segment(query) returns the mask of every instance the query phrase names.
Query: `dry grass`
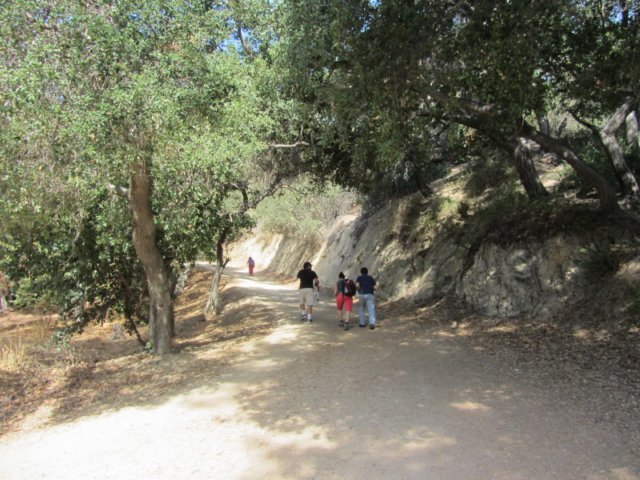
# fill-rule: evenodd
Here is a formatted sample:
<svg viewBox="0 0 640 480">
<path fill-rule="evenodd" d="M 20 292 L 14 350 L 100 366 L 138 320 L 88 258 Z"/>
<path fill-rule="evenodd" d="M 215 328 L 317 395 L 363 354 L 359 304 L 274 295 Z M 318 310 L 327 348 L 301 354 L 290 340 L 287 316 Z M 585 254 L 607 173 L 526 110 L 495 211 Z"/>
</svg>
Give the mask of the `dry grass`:
<svg viewBox="0 0 640 480">
<path fill-rule="evenodd" d="M 173 353 L 160 359 L 145 353 L 135 337 L 114 338 L 112 324 L 89 326 L 82 335 L 73 338 L 65 348 L 57 349 L 48 342 L 54 323 L 52 318 L 21 315 L 12 311 L 10 318 L 0 318 L 0 331 L 5 331 L 0 346 L 7 351 L 7 365 L 0 365 L 0 435 L 13 431 L 70 421 L 83 416 L 134 405 L 151 404 L 162 401 L 165 397 L 209 381 L 213 373 L 227 364 L 242 343 L 251 337 L 266 335 L 273 326 L 273 316 L 267 309 L 236 301 L 244 294 L 232 285 L 227 285 L 221 293 L 225 311 L 213 321 L 204 321 L 203 313 L 212 274 L 204 272 L 194 272 L 175 306 L 177 335 L 173 342 Z M 142 338 L 147 338 L 147 331 L 141 329 Z M 37 412 L 47 412 L 43 419 Z M 247 313 L 247 308 L 251 308 L 251 318 Z"/>
<path fill-rule="evenodd" d="M 36 348 L 46 348 L 57 321 L 54 315 L 35 316 L 20 314 L 10 314 L 4 316 L 1 330 L 5 331 L 0 347 L 0 370 L 11 372 L 18 372 L 28 370 L 32 367 L 35 361 L 32 351 Z"/>
<path fill-rule="evenodd" d="M 0 346 L 0 370 L 5 370 L 11 372 L 18 372 L 26 367 L 29 361 L 28 350 L 26 343 L 19 337 L 16 339 L 12 339 L 5 344 Z"/>
</svg>

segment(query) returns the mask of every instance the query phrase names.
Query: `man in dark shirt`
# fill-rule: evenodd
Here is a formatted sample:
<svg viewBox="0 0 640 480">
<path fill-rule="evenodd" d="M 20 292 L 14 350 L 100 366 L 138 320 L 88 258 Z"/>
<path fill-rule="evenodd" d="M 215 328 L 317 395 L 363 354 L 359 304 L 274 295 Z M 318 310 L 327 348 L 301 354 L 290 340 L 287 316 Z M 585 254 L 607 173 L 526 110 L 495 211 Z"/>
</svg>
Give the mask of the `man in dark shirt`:
<svg viewBox="0 0 640 480">
<path fill-rule="evenodd" d="M 312 265 L 310 262 L 304 262 L 303 269 L 298 272 L 297 277 L 300 281 L 299 290 L 300 306 L 300 319 L 303 321 L 307 320 L 312 323 L 312 311 L 315 304 L 314 288 L 319 289 L 319 279 L 316 273 L 311 269 Z"/>
<path fill-rule="evenodd" d="M 359 296 L 359 327 L 365 327 L 365 306 L 368 310 L 369 324 L 371 330 L 375 329 L 376 324 L 375 311 L 375 298 L 374 293 L 376 282 L 372 276 L 368 275 L 368 269 L 365 267 L 361 267 L 361 275 L 356 278 L 356 286 Z"/>
</svg>

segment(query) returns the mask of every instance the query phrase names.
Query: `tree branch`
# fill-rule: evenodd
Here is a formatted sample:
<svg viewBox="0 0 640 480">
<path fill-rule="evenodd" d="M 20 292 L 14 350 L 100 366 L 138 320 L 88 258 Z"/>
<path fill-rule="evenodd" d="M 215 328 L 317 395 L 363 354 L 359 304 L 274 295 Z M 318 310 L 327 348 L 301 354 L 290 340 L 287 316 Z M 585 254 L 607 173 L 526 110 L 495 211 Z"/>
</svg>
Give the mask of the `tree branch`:
<svg viewBox="0 0 640 480">
<path fill-rule="evenodd" d="M 251 57 L 255 57 L 255 52 L 252 51 L 247 44 L 244 38 L 244 36 L 242 32 L 242 24 L 238 21 L 237 34 L 244 52 Z"/>
<path fill-rule="evenodd" d="M 564 160 L 575 169 L 578 174 L 590 185 L 596 189 L 599 195 L 601 207 L 605 212 L 614 212 L 619 210 L 614 190 L 604 177 L 578 157 L 571 148 L 558 140 L 548 135 L 541 133 L 528 123 L 523 117 L 516 121 L 516 131 L 519 136 L 533 141 L 537 143 L 545 149 L 554 153 Z"/>
</svg>

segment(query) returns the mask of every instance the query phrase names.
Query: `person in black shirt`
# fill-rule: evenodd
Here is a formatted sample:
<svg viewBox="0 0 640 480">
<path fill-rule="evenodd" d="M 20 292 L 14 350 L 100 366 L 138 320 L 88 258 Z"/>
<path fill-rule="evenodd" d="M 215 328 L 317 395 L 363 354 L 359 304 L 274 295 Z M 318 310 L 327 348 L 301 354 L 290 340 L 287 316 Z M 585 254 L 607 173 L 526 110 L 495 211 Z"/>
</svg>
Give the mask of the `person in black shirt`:
<svg viewBox="0 0 640 480">
<path fill-rule="evenodd" d="M 300 320 L 312 322 L 312 314 L 313 306 L 315 303 L 314 288 L 319 289 L 319 279 L 316 273 L 311 269 L 312 265 L 310 262 L 304 262 L 303 269 L 298 272 L 297 277 L 300 281 L 299 287 L 300 311 Z"/>
<path fill-rule="evenodd" d="M 368 310 L 368 317 L 369 325 L 372 330 L 376 328 L 375 301 L 374 291 L 376 286 L 376 280 L 368 274 L 368 269 L 365 267 L 361 267 L 361 275 L 356 278 L 356 285 L 359 295 L 359 327 L 366 327 L 365 308 Z"/>
</svg>

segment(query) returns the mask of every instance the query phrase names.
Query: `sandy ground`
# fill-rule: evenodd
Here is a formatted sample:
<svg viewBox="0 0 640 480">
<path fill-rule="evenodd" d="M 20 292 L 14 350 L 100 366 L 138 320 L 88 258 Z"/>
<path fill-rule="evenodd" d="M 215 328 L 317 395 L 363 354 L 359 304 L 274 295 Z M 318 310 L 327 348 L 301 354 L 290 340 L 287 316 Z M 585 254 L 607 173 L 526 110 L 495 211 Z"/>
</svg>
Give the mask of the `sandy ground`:
<svg viewBox="0 0 640 480">
<path fill-rule="evenodd" d="M 640 478 L 640 450 L 633 437 L 604 422 L 591 408 L 588 397 L 573 394 L 572 390 L 545 388 L 517 367 L 472 348 L 464 340 L 442 336 L 419 324 L 379 319 L 379 329 L 352 328 L 348 333 L 338 328 L 332 301 L 325 295 L 315 312 L 313 324 L 298 321 L 296 285 L 279 283 L 265 275 L 252 278 L 236 271 L 231 280 L 239 295 L 246 297 L 252 309 L 269 312 L 275 325 L 268 335 L 242 343 L 229 363 L 198 374 L 204 379 L 198 387 L 152 401 L 96 413 L 30 431 L 17 431 L 0 439 L 0 480 L 72 479 L 153 480 L 208 479 L 524 479 L 600 479 L 631 480 Z"/>
</svg>

